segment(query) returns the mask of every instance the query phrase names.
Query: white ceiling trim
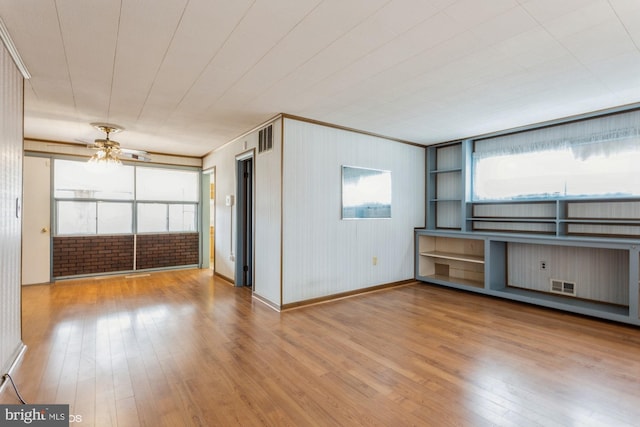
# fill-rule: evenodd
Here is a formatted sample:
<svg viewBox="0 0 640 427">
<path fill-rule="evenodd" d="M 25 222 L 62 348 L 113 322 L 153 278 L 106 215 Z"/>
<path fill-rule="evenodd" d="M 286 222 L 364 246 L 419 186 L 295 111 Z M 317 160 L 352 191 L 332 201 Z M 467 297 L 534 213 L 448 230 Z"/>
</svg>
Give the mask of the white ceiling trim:
<svg viewBox="0 0 640 427">
<path fill-rule="evenodd" d="M 3 42 L 14 62 L 16 66 L 22 75 L 26 79 L 30 79 L 31 75 L 28 70 L 21 57 L 4 23 L 0 17 L 0 38 Z"/>
</svg>

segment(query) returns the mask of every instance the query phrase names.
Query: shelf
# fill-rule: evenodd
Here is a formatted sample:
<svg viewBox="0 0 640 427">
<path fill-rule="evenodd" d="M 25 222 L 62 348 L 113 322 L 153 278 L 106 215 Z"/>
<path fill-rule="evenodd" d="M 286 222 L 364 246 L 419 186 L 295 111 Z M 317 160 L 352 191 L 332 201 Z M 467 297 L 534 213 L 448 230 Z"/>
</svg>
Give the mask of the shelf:
<svg viewBox="0 0 640 427">
<path fill-rule="evenodd" d="M 430 171 L 431 174 L 438 174 L 449 173 L 460 172 L 463 170 L 460 168 L 452 168 L 448 169 L 444 169 L 434 170 Z"/>
<path fill-rule="evenodd" d="M 625 306 L 610 304 L 578 299 L 560 295 L 543 293 L 514 287 L 507 287 L 497 292 L 506 296 L 515 296 L 535 300 L 539 305 L 550 306 L 556 308 L 561 305 L 566 307 L 572 311 L 577 311 L 585 313 L 585 310 L 589 312 L 588 314 L 594 314 L 591 312 L 597 312 L 622 316 L 629 316 L 629 308 Z M 521 298 L 510 298 L 515 299 L 523 301 Z"/>
<path fill-rule="evenodd" d="M 534 223 L 555 223 L 557 219 L 553 218 L 536 218 L 514 217 L 472 217 L 469 219 L 473 221 L 490 222 L 511 222 Z"/>
<path fill-rule="evenodd" d="M 476 288 L 483 288 L 485 284 L 481 281 L 459 278 L 455 278 L 448 276 L 434 274 L 436 275 L 431 275 L 422 277 L 421 279 L 424 280 L 432 281 L 438 284 L 443 284 L 448 286 L 452 284 L 467 286 L 470 286 Z"/>
<path fill-rule="evenodd" d="M 430 251 L 428 252 L 420 252 L 420 255 L 428 257 L 446 259 L 480 264 L 484 264 L 484 257 L 471 255 L 454 253 L 438 251 Z"/>
<path fill-rule="evenodd" d="M 416 229 L 415 278 L 424 282 L 469 291 L 546 307 L 640 326 L 640 235 L 636 240 L 603 238 L 514 234 L 447 231 Z M 563 295 L 550 292 L 551 280 L 561 280 L 575 283 L 576 296 Z M 541 268 L 542 261 L 546 267 Z"/>
<path fill-rule="evenodd" d="M 558 220 L 562 223 L 590 224 L 602 224 L 625 225 L 640 225 L 640 220 L 628 219 L 574 219 L 569 218 L 565 219 Z"/>
</svg>

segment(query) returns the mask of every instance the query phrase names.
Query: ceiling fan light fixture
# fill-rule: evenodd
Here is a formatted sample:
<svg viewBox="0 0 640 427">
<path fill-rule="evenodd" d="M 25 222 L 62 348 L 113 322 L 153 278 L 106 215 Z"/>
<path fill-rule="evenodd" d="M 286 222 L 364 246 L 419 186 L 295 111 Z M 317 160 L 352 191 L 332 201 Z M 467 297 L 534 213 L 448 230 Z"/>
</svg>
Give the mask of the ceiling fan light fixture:
<svg viewBox="0 0 640 427">
<path fill-rule="evenodd" d="M 95 164 L 103 166 L 116 166 L 123 165 L 119 157 L 121 153 L 118 143 L 109 139 L 109 134 L 119 132 L 123 130 L 123 128 L 116 125 L 105 123 L 91 123 L 91 125 L 97 129 L 106 133 L 106 139 L 96 139 L 96 145 L 100 148 L 91 157 L 88 162 L 91 164 Z"/>
<path fill-rule="evenodd" d="M 151 160 L 147 152 L 145 151 L 128 148 L 122 148 L 118 142 L 110 139 L 110 134 L 121 132 L 124 128 L 115 124 L 105 123 L 90 123 L 96 129 L 106 134 L 104 138 L 93 139 L 93 143 L 88 143 L 86 147 L 97 151 L 89 159 L 88 164 L 93 165 L 97 164 L 106 165 L 113 165 L 117 166 L 122 164 L 121 157 L 137 161 L 148 162 Z"/>
<path fill-rule="evenodd" d="M 116 148 L 108 147 L 104 147 L 97 150 L 91 157 L 88 162 L 94 164 L 109 166 L 113 165 L 114 166 L 123 165 L 119 157 L 120 150 Z"/>
</svg>

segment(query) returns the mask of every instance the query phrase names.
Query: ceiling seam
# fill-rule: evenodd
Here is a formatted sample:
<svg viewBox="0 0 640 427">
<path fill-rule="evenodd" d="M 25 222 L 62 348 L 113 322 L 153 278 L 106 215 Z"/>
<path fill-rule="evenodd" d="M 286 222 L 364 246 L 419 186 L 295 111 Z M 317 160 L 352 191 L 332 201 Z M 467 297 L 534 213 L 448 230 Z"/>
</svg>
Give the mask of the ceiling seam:
<svg viewBox="0 0 640 427">
<path fill-rule="evenodd" d="M 245 11 L 234 27 L 229 33 L 223 42 L 207 63 L 201 70 L 197 77 L 193 81 L 192 83 L 177 103 L 175 108 L 169 115 L 170 118 L 180 106 L 196 84 L 200 79 L 209 66 L 214 60 L 220 52 L 225 46 L 238 27 L 244 20 L 251 9 L 252 9 L 256 2 L 256 0 L 254 0 L 248 8 Z"/>
<path fill-rule="evenodd" d="M 421 50 L 417 53 L 408 57 L 403 60 L 392 65 L 369 76 L 364 80 L 359 81 L 357 85 L 362 85 L 367 82 L 388 71 L 397 66 L 435 49 L 443 44 L 452 40 L 464 33 L 474 34 L 473 29 L 480 25 L 489 21 L 493 17 L 477 23 L 461 32 L 455 34 L 433 45 Z M 348 67 L 344 67 L 339 70 L 313 84 L 311 88 L 326 80 L 330 77 L 341 72 Z M 451 5 L 444 7 L 430 17 L 443 14 L 451 18 L 451 15 L 446 12 L 446 9 Z M 444 66 L 454 62 L 463 58 L 464 56 L 459 56 L 449 62 L 439 64 L 438 69 L 444 68 Z M 421 73 L 408 80 L 415 80 L 426 73 Z M 502 13 L 503 14 L 522 6 L 513 6 L 513 7 Z M 394 101 L 404 95 L 400 95 L 393 98 Z M 358 59 L 361 59 L 372 53 L 372 51 Z M 494 46 L 492 45 L 488 45 L 487 48 Z M 362 97 L 358 99 L 359 101 Z"/>
<path fill-rule="evenodd" d="M 112 64 L 112 71 L 110 89 L 108 105 L 107 110 L 107 122 L 109 122 L 110 118 L 111 107 L 113 94 L 114 82 L 115 78 L 116 62 L 119 41 L 120 35 L 120 28 L 122 17 L 122 0 L 121 0 L 120 4 L 117 28 L 116 33 L 116 40 L 114 48 Z"/>
<path fill-rule="evenodd" d="M 314 55 L 302 63 L 294 70 L 283 77 L 256 96 L 255 98 L 260 98 L 274 87 L 308 63 L 320 53 L 325 51 L 365 22 L 372 16 L 391 2 L 387 2 L 353 27 L 339 36 Z M 419 22 L 402 32 L 392 39 L 367 52 L 354 60 L 350 65 L 362 59 L 386 45 L 390 43 L 394 40 L 412 30 L 437 15 L 444 12 L 442 11 L 451 5 L 447 5 L 438 10 Z M 312 87 L 332 76 L 333 76 L 344 70 L 347 67 L 343 67 L 312 84 Z M 253 101 L 248 101 L 243 105 L 245 105 Z M 373 75 L 372 77 L 379 75 L 380 73 Z M 412 58 L 416 55 L 410 57 Z"/>
<path fill-rule="evenodd" d="M 609 5 L 616 16 L 616 17 L 622 26 L 629 37 L 629 38 L 633 44 L 635 46 L 636 50 L 640 52 L 640 47 L 636 42 L 629 30 L 625 24 L 622 20 L 620 16 L 611 2 L 611 0 L 607 0 Z"/>
<path fill-rule="evenodd" d="M 246 70 L 243 74 L 239 77 L 220 94 L 212 103 L 207 106 L 206 110 L 208 110 L 214 105 L 223 97 L 234 87 L 252 70 L 271 52 L 288 36 L 297 28 L 315 11 L 319 8 L 323 1 L 320 1 L 308 12 L 292 27 L 269 48 L 264 54 L 249 67 Z M 389 3 L 388 1 L 385 5 Z"/>
<path fill-rule="evenodd" d="M 545 25 L 530 13 L 524 5 L 520 6 L 539 26 L 542 29 L 554 40 L 585 70 L 598 82 L 604 87 L 611 92 L 608 86 L 596 75 L 594 73 L 584 62 L 577 57 L 571 49 L 570 49 L 550 32 Z M 617 16 L 613 7 L 609 1 L 607 1 L 613 13 Z"/>
<path fill-rule="evenodd" d="M 174 41 L 177 32 L 180 27 L 185 14 L 188 7 L 190 3 L 190 0 L 187 0 L 181 14 L 179 19 L 174 29 L 171 39 L 167 45 L 161 61 L 159 63 L 150 86 L 145 97 L 144 101 L 136 118 L 138 121 L 142 115 L 153 90 L 157 81 L 158 75 L 167 57 L 169 51 Z"/>
<path fill-rule="evenodd" d="M 55 0 L 54 3 L 59 32 L 62 43 L 62 47 L 64 54 L 65 62 L 69 84 L 71 88 L 71 92 L 73 103 L 74 111 L 78 114 L 75 92 L 71 75 L 66 46 L 62 29 L 62 23 L 61 25 L 60 15 L 57 3 L 57 0 Z"/>
</svg>

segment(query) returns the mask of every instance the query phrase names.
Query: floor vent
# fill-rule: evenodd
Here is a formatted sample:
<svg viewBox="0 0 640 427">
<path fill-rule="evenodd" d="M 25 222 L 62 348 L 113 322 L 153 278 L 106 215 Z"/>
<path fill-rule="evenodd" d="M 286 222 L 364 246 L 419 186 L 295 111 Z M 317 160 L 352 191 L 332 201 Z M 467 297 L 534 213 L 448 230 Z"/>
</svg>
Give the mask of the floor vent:
<svg viewBox="0 0 640 427">
<path fill-rule="evenodd" d="M 272 150 L 273 146 L 273 125 L 270 125 L 265 128 L 261 129 L 258 134 L 259 139 L 258 144 L 258 153 L 261 153 Z"/>
<path fill-rule="evenodd" d="M 550 282 L 551 286 L 550 291 L 553 293 L 557 293 L 572 296 L 576 296 L 576 287 L 575 283 L 553 279 L 551 279 Z"/>
</svg>

